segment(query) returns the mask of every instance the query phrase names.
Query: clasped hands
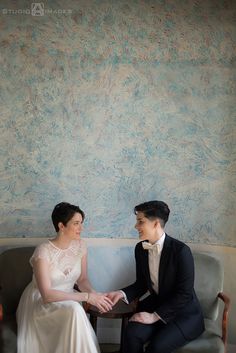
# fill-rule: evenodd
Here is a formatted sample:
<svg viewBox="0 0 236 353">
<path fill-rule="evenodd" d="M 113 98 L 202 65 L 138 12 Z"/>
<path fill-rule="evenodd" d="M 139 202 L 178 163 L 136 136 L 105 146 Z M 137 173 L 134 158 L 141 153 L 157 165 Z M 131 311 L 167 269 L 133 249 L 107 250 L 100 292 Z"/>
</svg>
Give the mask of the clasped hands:
<svg viewBox="0 0 236 353">
<path fill-rule="evenodd" d="M 112 310 L 113 306 L 121 299 L 123 298 L 123 295 L 121 291 L 112 291 L 114 292 L 102 293 L 94 292 L 90 292 L 89 295 L 87 302 L 92 305 L 97 307 L 98 308 L 100 313 L 104 313 L 109 311 Z"/>
<path fill-rule="evenodd" d="M 119 300 L 123 299 L 123 293 L 120 291 L 112 291 L 114 292 L 102 293 L 90 293 L 89 300 L 88 298 L 88 303 L 94 305 L 98 308 L 101 313 L 104 313 L 110 311 L 113 307 Z M 154 323 L 159 320 L 159 316 L 154 313 L 143 312 L 139 312 L 132 315 L 132 316 L 129 320 L 129 321 L 142 323 L 145 324 L 150 324 Z"/>
</svg>

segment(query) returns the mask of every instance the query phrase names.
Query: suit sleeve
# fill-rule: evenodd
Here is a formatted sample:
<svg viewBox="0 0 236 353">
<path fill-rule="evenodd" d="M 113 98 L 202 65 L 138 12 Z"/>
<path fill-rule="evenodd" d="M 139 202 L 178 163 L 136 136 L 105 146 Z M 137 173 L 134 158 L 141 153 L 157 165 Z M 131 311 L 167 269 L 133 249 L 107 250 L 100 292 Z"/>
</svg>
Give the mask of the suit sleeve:
<svg viewBox="0 0 236 353">
<path fill-rule="evenodd" d="M 132 284 L 122 289 L 125 293 L 129 302 L 133 301 L 134 299 L 139 298 L 146 293 L 148 288 L 147 285 L 146 279 L 143 272 L 141 254 L 140 247 L 140 243 L 138 243 L 135 248 L 135 252 L 136 270 L 136 281 Z"/>
<path fill-rule="evenodd" d="M 171 291 L 167 293 L 165 299 L 157 306 L 156 311 L 159 316 L 166 322 L 171 321 L 175 317 L 177 313 L 181 313 L 181 310 L 191 301 L 193 296 L 194 278 L 194 263 L 191 251 L 188 246 L 184 246 L 177 255 L 177 260 L 176 264 L 177 268 L 176 274 L 175 283 Z"/>
</svg>

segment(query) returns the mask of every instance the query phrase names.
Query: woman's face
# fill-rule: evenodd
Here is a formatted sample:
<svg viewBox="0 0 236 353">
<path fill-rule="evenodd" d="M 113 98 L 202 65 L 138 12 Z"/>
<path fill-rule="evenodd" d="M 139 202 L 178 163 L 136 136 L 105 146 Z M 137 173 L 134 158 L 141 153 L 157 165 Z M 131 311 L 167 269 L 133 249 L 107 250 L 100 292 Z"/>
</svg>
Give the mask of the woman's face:
<svg viewBox="0 0 236 353">
<path fill-rule="evenodd" d="M 61 231 L 62 231 L 64 235 L 72 239 L 72 240 L 76 239 L 80 239 L 80 234 L 82 230 L 83 226 L 82 225 L 83 220 L 81 214 L 79 213 L 75 213 L 73 217 L 69 220 L 65 226 L 61 223 L 59 223 L 59 227 Z"/>
<path fill-rule="evenodd" d="M 156 235 L 156 220 L 151 220 L 145 217 L 144 213 L 142 212 L 137 212 L 136 218 L 136 222 L 135 227 L 137 230 L 138 231 L 140 240 L 147 240 L 152 241 L 152 239 L 154 239 Z"/>
</svg>

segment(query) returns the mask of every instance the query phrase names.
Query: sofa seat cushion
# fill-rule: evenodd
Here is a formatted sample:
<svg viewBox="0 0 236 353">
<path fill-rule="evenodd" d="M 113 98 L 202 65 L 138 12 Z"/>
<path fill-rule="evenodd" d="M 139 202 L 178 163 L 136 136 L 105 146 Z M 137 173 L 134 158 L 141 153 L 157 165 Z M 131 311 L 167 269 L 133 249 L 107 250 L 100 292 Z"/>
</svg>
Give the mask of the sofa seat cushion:
<svg viewBox="0 0 236 353">
<path fill-rule="evenodd" d="M 206 328 L 202 335 L 201 335 L 196 339 L 190 342 L 184 346 L 174 352 L 177 353 L 200 353 L 198 352 L 205 353 L 213 352 L 216 353 L 224 353 L 224 346 L 223 342 L 221 338 L 219 325 L 216 322 L 216 321 L 205 319 L 205 328 Z"/>
<path fill-rule="evenodd" d="M 32 279 L 32 268 L 30 264 L 29 265 L 29 260 L 32 255 L 35 248 L 33 247 L 28 247 L 24 248 L 17 248 L 9 249 L 2 253 L 0 257 L 0 275 L 1 297 L 1 301 L 3 308 L 3 316 L 15 315 L 19 301 L 23 291 L 28 284 Z"/>
<path fill-rule="evenodd" d="M 17 326 L 16 322 L 15 317 L 13 317 L 6 320 L 1 321 L 0 324 L 0 332 L 1 330 L 0 339 L 0 349 L 1 353 L 11 353 L 15 352 L 16 353 L 17 339 Z"/>
</svg>

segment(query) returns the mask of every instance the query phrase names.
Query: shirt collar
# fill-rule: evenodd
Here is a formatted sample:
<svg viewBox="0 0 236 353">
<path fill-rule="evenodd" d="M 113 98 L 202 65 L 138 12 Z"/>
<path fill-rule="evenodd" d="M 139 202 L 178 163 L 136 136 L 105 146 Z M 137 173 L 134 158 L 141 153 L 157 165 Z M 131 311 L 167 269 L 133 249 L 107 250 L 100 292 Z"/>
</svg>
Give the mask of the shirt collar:
<svg viewBox="0 0 236 353">
<path fill-rule="evenodd" d="M 161 237 L 155 244 L 159 244 L 160 246 L 160 250 L 162 250 L 164 243 L 166 234 L 164 233 L 166 232 L 164 232 Z"/>
</svg>

